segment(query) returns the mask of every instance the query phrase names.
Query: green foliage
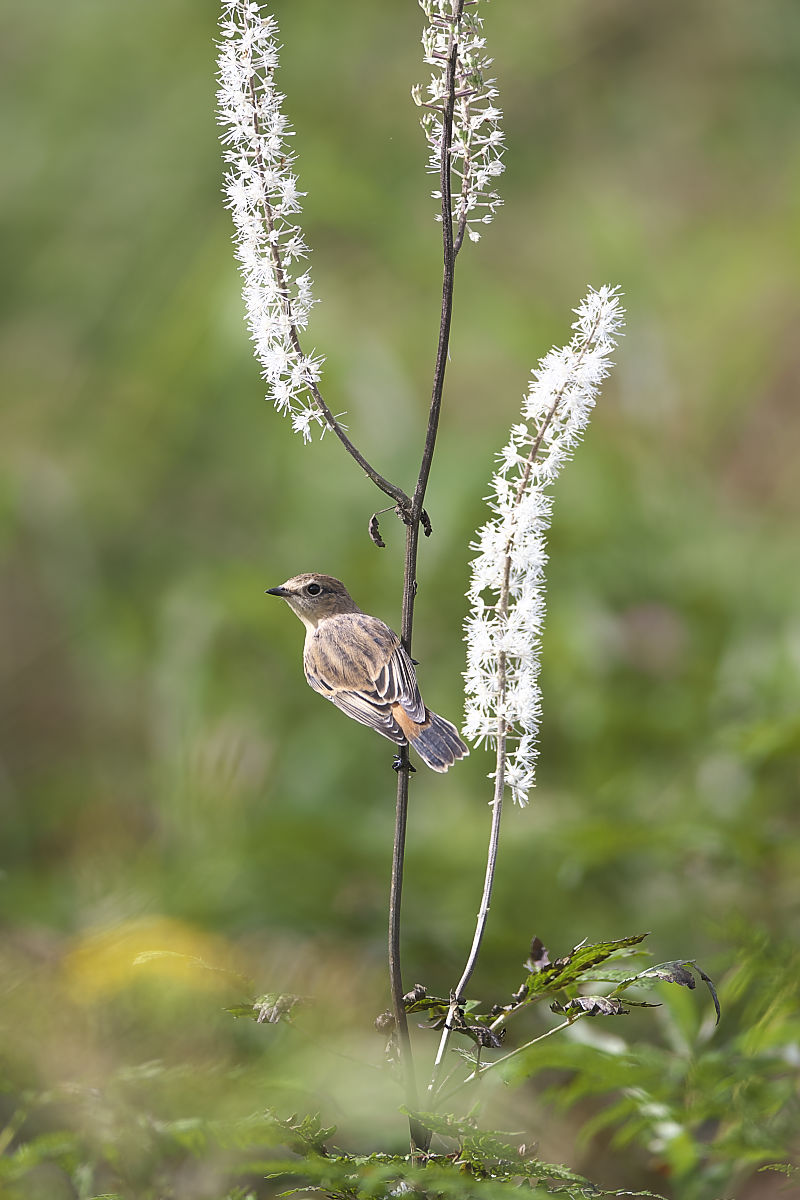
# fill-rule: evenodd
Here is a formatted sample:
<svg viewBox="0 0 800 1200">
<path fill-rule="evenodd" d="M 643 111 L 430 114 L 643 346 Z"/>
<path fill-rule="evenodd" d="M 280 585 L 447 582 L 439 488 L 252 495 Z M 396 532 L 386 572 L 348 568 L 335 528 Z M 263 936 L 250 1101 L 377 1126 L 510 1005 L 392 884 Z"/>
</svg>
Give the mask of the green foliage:
<svg viewBox="0 0 800 1200">
<path fill-rule="evenodd" d="M 561 990 L 579 981 L 585 972 L 608 960 L 619 956 L 620 952 L 641 944 L 647 935 L 639 934 L 620 939 L 589 945 L 582 944 L 574 948 L 569 954 L 550 964 L 549 957 L 538 938 L 534 940 L 529 964 L 531 971 L 514 997 L 515 1004 L 524 1004 Z"/>
<path fill-rule="evenodd" d="M 452 1153 L 431 1155 L 422 1165 L 403 1154 L 350 1155 L 330 1144 L 337 1130 L 323 1125 L 317 1115 L 281 1119 L 271 1111 L 230 1122 L 186 1118 L 152 1122 L 151 1133 L 164 1160 L 200 1163 L 216 1161 L 216 1172 L 232 1181 L 217 1193 L 222 1200 L 256 1200 L 267 1193 L 260 1184 L 237 1186 L 233 1181 L 238 1177 L 259 1178 L 280 1188 L 282 1196 L 316 1191 L 338 1200 L 386 1200 L 405 1191 L 435 1200 L 470 1196 L 478 1185 L 482 1196 L 511 1197 L 525 1180 L 532 1196 L 606 1197 L 621 1195 L 654 1196 L 650 1191 L 631 1192 L 605 1191 L 566 1167 L 543 1162 L 528 1151 L 514 1135 L 482 1130 L 472 1121 L 430 1113 L 418 1114 L 442 1141 L 458 1144 Z M 91 1187 L 96 1176 L 120 1175 L 120 1164 L 114 1146 L 109 1143 L 105 1160 L 78 1135 L 39 1134 L 0 1160 L 0 1182 L 9 1198 L 38 1195 L 35 1170 L 45 1164 L 58 1168 L 88 1200 L 106 1200 L 127 1195 L 130 1179 L 121 1181 L 120 1191 L 97 1193 Z M 140 1195 L 154 1198 L 165 1193 L 147 1188 Z M 225 1165 L 220 1174 L 219 1154 L 223 1153 Z M 31 1098 L 34 1105 L 46 1098 Z"/>
<path fill-rule="evenodd" d="M 584 1140 L 610 1130 L 615 1147 L 645 1142 L 663 1163 L 680 1196 L 692 1200 L 725 1192 L 753 1166 L 785 1152 L 800 1121 L 800 1103 L 796 1083 L 796 1040 L 800 1032 L 800 957 L 795 947 L 775 948 L 771 953 L 753 943 L 753 955 L 743 959 L 721 982 L 723 1018 L 719 1027 L 697 1021 L 696 1012 L 672 995 L 666 1004 L 662 1023 L 664 1044 L 629 1042 L 618 1036 L 593 1035 L 534 1046 L 506 1068 L 506 1081 L 519 1085 L 524 1079 L 558 1071 L 558 1083 L 547 1084 L 546 1100 L 566 1109 L 598 1096 L 606 1099 L 580 1131 Z"/>
<path fill-rule="evenodd" d="M 424 986 L 418 985 L 405 998 L 407 1013 L 425 1013 L 432 1029 L 440 1029 L 447 1023 L 454 1032 L 465 1034 L 480 1047 L 500 1048 L 507 1023 L 514 1017 L 543 999 L 556 997 L 550 1004 L 551 1011 L 572 1016 L 626 1015 L 631 1011 L 622 1004 L 642 1008 L 658 1006 L 628 995 L 628 989 L 646 987 L 658 982 L 674 983 L 694 991 L 697 984 L 691 966 L 707 985 L 713 1001 L 718 1023 L 720 1018 L 720 1006 L 714 982 L 691 960 L 680 960 L 647 967 L 634 973 L 612 966 L 598 967 L 643 952 L 636 949 L 647 935 L 641 934 L 590 945 L 583 943 L 553 963 L 540 938 L 534 937 L 526 967 L 530 971 L 507 1005 L 494 1004 L 483 1012 L 477 1000 L 468 1000 L 456 1007 L 443 998 L 429 996 Z M 596 982 L 614 985 L 607 995 L 588 994 L 577 990 L 586 984 Z"/>
<path fill-rule="evenodd" d="M 0 1157 L 0 1180 L 11 1189 L 37 1168 L 46 1163 L 59 1163 L 69 1175 L 74 1172 L 80 1159 L 80 1147 L 79 1140 L 76 1136 L 66 1132 L 41 1134 L 29 1141 L 25 1141 L 12 1151 Z"/>
</svg>

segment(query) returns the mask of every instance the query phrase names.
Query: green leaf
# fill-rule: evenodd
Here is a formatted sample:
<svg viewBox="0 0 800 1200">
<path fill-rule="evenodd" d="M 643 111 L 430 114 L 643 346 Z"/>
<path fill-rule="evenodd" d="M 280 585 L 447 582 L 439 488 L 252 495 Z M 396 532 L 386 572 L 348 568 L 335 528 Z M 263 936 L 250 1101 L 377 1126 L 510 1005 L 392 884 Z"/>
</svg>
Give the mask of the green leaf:
<svg viewBox="0 0 800 1200">
<path fill-rule="evenodd" d="M 765 1172 L 770 1171 L 779 1173 L 789 1177 L 800 1174 L 800 1166 L 786 1162 L 763 1164 L 759 1169 L 759 1172 Z"/>
<path fill-rule="evenodd" d="M 0 1156 L 0 1179 L 10 1183 L 18 1181 L 32 1169 L 47 1161 L 57 1163 L 68 1171 L 74 1168 L 81 1153 L 81 1148 L 77 1135 L 64 1131 L 41 1134 L 30 1141 L 24 1142 L 12 1151 Z"/>
<path fill-rule="evenodd" d="M 696 989 L 696 981 L 692 972 L 688 968 L 693 967 L 707 987 L 712 998 L 716 1014 L 716 1022 L 718 1026 L 721 1016 L 721 1010 L 715 985 L 709 976 L 696 964 L 695 960 L 676 960 L 651 966 L 623 981 L 618 984 L 614 991 L 620 992 L 635 984 L 650 980 L 674 983 L 692 990 Z"/>
<path fill-rule="evenodd" d="M 532 1002 L 579 981 L 587 971 L 610 958 L 640 944 L 648 935 L 643 933 L 590 945 L 579 944 L 567 955 L 529 974 L 513 997 L 514 1007 Z"/>
<path fill-rule="evenodd" d="M 236 1018 L 247 1018 L 259 1023 L 274 1024 L 284 1021 L 291 1023 L 295 1007 L 309 1003 L 308 998 L 288 993 L 269 993 L 256 998 L 252 1001 L 228 1007 L 224 1010 Z"/>
<path fill-rule="evenodd" d="M 449 999 L 438 997 L 423 995 L 414 995 L 410 993 L 404 997 L 404 1007 L 407 1013 L 437 1011 L 445 1015 L 449 1009 L 450 1005 Z"/>
</svg>

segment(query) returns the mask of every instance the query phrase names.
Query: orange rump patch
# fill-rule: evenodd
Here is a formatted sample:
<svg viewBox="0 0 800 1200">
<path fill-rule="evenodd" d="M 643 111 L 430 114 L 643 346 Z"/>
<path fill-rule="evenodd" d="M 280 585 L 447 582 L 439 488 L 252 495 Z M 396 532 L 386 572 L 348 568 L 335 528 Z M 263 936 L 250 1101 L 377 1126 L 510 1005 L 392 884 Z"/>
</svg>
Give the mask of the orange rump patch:
<svg viewBox="0 0 800 1200">
<path fill-rule="evenodd" d="M 426 709 L 426 720 L 422 723 L 418 723 L 412 720 L 404 708 L 400 703 L 394 703 L 391 707 L 392 716 L 403 732 L 409 742 L 415 741 L 423 730 L 429 727 L 430 721 Z"/>
</svg>

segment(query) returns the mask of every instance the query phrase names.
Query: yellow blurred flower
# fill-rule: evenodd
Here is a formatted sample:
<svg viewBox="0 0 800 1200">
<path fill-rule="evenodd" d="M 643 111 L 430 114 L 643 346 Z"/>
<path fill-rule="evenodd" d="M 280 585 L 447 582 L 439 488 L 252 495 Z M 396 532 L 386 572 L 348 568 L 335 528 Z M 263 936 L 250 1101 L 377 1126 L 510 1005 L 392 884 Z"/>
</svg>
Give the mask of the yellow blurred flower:
<svg viewBox="0 0 800 1200">
<path fill-rule="evenodd" d="M 193 990 L 224 991 L 235 985 L 240 989 L 246 982 L 232 964 L 232 951 L 224 940 L 177 919 L 163 916 L 153 916 L 123 922 L 115 926 L 83 934 L 65 958 L 63 965 L 65 989 L 74 1001 L 91 1002 L 135 984 L 144 979 L 191 986 Z"/>
</svg>

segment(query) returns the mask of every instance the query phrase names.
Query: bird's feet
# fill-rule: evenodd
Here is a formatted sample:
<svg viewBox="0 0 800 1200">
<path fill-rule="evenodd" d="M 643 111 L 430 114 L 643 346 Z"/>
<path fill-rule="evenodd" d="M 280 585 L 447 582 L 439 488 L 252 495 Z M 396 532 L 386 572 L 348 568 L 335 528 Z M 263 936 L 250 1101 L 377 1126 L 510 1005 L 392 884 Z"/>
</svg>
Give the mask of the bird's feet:
<svg viewBox="0 0 800 1200">
<path fill-rule="evenodd" d="M 397 773 L 407 765 L 409 774 L 416 773 L 416 768 L 409 762 L 404 764 L 401 754 L 399 753 L 395 755 L 392 763 L 392 767 Z"/>
</svg>

